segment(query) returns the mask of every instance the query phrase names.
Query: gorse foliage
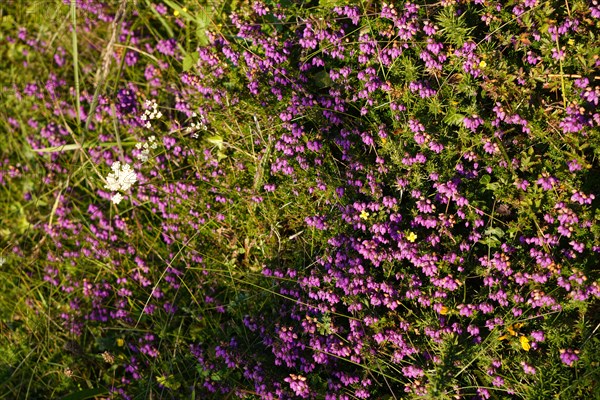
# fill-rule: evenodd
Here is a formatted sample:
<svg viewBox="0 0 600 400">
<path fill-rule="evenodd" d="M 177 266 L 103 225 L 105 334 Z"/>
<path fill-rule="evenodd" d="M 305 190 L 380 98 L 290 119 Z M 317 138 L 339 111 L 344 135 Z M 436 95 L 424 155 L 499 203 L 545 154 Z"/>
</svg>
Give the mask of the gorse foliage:
<svg viewBox="0 0 600 400">
<path fill-rule="evenodd" d="M 76 0 L 52 3 L 53 17 L 40 24 L 35 8 L 0 6 L 0 82 L 2 86 L 0 182 L 1 349 L 3 356 L 0 372 L 3 398 L 280 398 L 581 399 L 599 396 L 600 227 L 598 208 L 600 126 L 600 5 L 595 1 L 453 1 L 381 4 L 376 2 L 276 2 L 121 1 Z"/>
</svg>

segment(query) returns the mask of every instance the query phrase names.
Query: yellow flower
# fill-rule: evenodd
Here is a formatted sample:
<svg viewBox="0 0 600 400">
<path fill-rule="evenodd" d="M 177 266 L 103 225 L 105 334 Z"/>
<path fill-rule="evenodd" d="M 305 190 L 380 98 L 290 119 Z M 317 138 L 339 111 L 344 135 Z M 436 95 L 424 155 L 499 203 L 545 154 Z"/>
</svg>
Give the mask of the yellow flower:
<svg viewBox="0 0 600 400">
<path fill-rule="evenodd" d="M 417 236 L 414 232 L 410 231 L 408 232 L 407 233 L 406 238 L 410 243 L 415 242 L 416 238 L 417 240 Z"/>
<path fill-rule="evenodd" d="M 513 336 L 517 336 L 517 331 L 516 333 L 515 329 L 520 329 L 523 325 L 523 323 L 516 323 L 516 324 L 508 326 L 507 331 L 508 329 L 508 333 L 509 333 Z"/>
<path fill-rule="evenodd" d="M 482 60 L 481 62 L 480 60 L 479 67 L 481 69 L 482 69 L 486 67 L 487 65 L 486 61 Z"/>
<path fill-rule="evenodd" d="M 442 306 L 442 308 L 441 308 L 439 313 L 442 315 L 444 315 L 448 314 L 449 310 L 446 306 Z"/>
<path fill-rule="evenodd" d="M 525 336 L 521 336 L 520 338 L 520 342 L 522 347 L 525 351 L 529 351 L 531 347 L 529 343 L 529 341 L 527 337 Z"/>
<path fill-rule="evenodd" d="M 360 218 L 364 220 L 368 219 L 369 215 L 369 214 L 366 210 L 362 210 L 360 214 Z"/>
<path fill-rule="evenodd" d="M 122 338 L 118 338 L 116 341 L 118 347 L 122 347 L 124 344 L 124 340 Z"/>
</svg>

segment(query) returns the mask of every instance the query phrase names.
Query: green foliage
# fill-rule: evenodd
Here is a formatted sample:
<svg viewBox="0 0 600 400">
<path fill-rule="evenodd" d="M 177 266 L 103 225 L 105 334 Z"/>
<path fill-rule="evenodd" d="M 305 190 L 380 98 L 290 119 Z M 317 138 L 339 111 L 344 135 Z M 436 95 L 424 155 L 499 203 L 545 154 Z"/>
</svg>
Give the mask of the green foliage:
<svg viewBox="0 0 600 400">
<path fill-rule="evenodd" d="M 351 397 L 367 386 L 373 398 L 471 398 L 486 388 L 493 398 L 592 399 L 600 393 L 598 298 L 578 299 L 578 290 L 592 292 L 600 277 L 595 258 L 600 241 L 598 203 L 583 204 L 572 199 L 573 193 L 597 193 L 600 150 L 596 106 L 583 100 L 576 80 L 586 76 L 595 86 L 600 48 L 586 1 L 544 1 L 516 16 L 517 1 L 497 10 L 490 2 L 421 2 L 415 16 L 438 27 L 435 33 L 402 38 L 395 23 L 379 15 L 382 4 L 327 0 L 304 2 L 264 2 L 270 12 L 263 16 L 247 2 L 151 1 L 124 2 L 131 17 L 116 44 L 110 44 L 114 26 L 78 7 L 75 50 L 69 28 L 69 5 L 51 5 L 52 19 L 41 21 L 33 5 L 0 8 L 0 85 L 3 108 L 0 114 L 0 219 L 0 398 L 47 398 L 86 399 L 126 391 L 136 398 L 219 398 L 237 396 L 262 398 L 252 374 L 264 373 L 266 385 L 281 385 L 282 397 L 295 395 L 285 378 L 302 375 L 318 399 L 335 386 Z M 139 181 L 121 204 L 112 204 L 105 186 L 112 162 L 135 163 Z M 164 115 L 146 127 L 139 121 L 145 99 L 156 99 Z M 326 38 L 305 49 L 297 43 L 308 23 Z M 553 41 L 549 32 L 568 17 L 582 24 Z M 6 40 L 20 29 L 46 44 L 34 51 L 22 40 Z M 281 43 L 287 58 L 266 72 L 260 69 Z M 425 55 L 436 44 L 442 44 L 440 68 L 428 66 Z M 159 143 L 144 163 L 134 156 L 156 134 Z M 121 98 L 125 89 L 135 93 L 138 109 L 128 112 Z M 400 345 L 384 335 L 397 331 L 411 352 L 399 357 Z M 360 22 L 332 9 L 356 5 Z M 568 366 L 560 359 L 564 349 L 574 349 L 579 359 Z M 430 274 L 411 257 L 436 258 Z M 79 102 L 93 126 L 88 128 L 74 110 Z M 565 233 L 554 220 L 577 216 Z M 342 58 L 331 55 L 336 37 L 344 48 Z M 333 77 L 344 66 L 351 67 L 346 82 Z M 66 80 L 51 96 L 47 80 Z M 385 64 L 384 49 L 403 49 Z M 370 293 L 348 290 L 349 285 L 373 287 Z M 469 305 L 494 304 L 493 312 L 481 307 L 465 312 Z M 36 84 L 39 95 L 24 95 L 26 86 Z M 437 278 L 457 282 L 455 289 L 445 288 Z M 417 221 L 430 217 L 437 222 L 433 229 Z M 446 199 L 441 184 L 458 188 Z M 283 159 L 293 172 L 275 171 Z M 552 56 L 557 47 L 567 52 L 563 60 Z M 293 140 L 302 152 L 286 155 Z M 426 200 L 435 206 L 430 212 L 419 209 Z M 412 257 L 392 255 L 400 246 Z M 225 45 L 240 58 L 223 56 Z M 359 58 L 372 40 L 373 52 Z M 536 374 L 525 373 L 525 365 L 535 367 Z M 117 3 L 103 6 L 114 14 Z M 373 76 L 358 77 L 370 67 Z M 402 297 L 393 307 L 384 302 Z M 370 90 L 375 81 L 387 85 Z M 249 94 L 255 82 L 258 95 Z"/>
</svg>

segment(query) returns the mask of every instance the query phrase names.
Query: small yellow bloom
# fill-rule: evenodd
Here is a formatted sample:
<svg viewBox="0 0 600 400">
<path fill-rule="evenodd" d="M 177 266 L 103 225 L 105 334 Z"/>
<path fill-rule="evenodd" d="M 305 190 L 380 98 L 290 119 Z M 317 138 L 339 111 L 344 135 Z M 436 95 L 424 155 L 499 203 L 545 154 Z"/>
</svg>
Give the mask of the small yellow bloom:
<svg viewBox="0 0 600 400">
<path fill-rule="evenodd" d="M 409 242 L 413 243 L 417 239 L 417 235 L 414 232 L 410 231 L 408 232 L 407 233 L 406 238 Z"/>
<path fill-rule="evenodd" d="M 360 214 L 360 218 L 364 220 L 368 219 L 369 215 L 369 214 L 366 210 L 362 210 Z"/>
<path fill-rule="evenodd" d="M 118 338 L 116 341 L 118 347 L 122 347 L 124 344 L 124 340 L 122 338 Z"/>
<path fill-rule="evenodd" d="M 568 41 L 568 45 L 571 46 L 573 46 L 575 43 L 574 39 L 569 39 Z"/>
<path fill-rule="evenodd" d="M 481 62 L 480 60 L 479 67 L 481 69 L 482 69 L 486 67 L 487 65 L 486 61 L 482 60 Z"/>
<path fill-rule="evenodd" d="M 522 347 L 525 351 L 529 351 L 531 347 L 529 343 L 529 341 L 527 337 L 525 336 L 521 336 L 520 338 L 520 342 Z"/>
<path fill-rule="evenodd" d="M 178 16 L 180 15 L 180 11 L 178 10 L 174 10 L 173 15 L 177 17 Z M 188 11 L 186 7 L 185 7 L 181 9 L 183 13 L 187 13 Z"/>
<path fill-rule="evenodd" d="M 442 315 L 444 315 L 448 314 L 449 310 L 446 306 L 442 306 L 442 308 L 441 308 L 439 313 Z"/>
<path fill-rule="evenodd" d="M 521 323 L 516 323 L 516 324 L 508 326 L 507 330 L 510 335 L 515 336 L 517 336 L 517 331 L 516 333 L 515 329 L 519 329 L 525 324 Z"/>
</svg>

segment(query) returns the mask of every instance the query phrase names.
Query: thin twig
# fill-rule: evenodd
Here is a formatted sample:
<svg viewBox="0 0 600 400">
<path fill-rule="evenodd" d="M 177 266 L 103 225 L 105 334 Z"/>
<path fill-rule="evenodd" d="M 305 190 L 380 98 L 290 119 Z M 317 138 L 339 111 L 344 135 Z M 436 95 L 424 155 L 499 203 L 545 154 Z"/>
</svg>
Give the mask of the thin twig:
<svg viewBox="0 0 600 400">
<path fill-rule="evenodd" d="M 578 79 L 583 77 L 582 75 L 576 74 L 547 74 L 549 75 L 545 75 L 549 78 L 571 78 Z M 589 78 L 591 78 L 595 80 L 600 80 L 600 76 L 593 76 Z"/>
</svg>

